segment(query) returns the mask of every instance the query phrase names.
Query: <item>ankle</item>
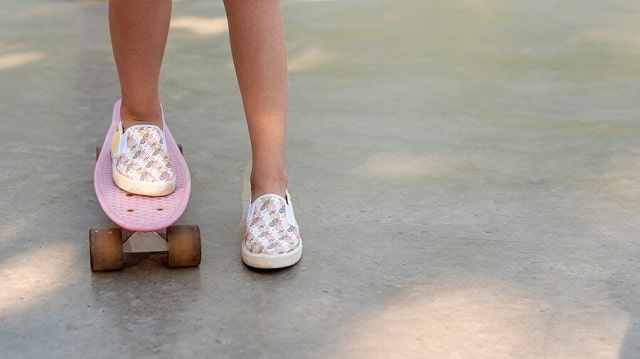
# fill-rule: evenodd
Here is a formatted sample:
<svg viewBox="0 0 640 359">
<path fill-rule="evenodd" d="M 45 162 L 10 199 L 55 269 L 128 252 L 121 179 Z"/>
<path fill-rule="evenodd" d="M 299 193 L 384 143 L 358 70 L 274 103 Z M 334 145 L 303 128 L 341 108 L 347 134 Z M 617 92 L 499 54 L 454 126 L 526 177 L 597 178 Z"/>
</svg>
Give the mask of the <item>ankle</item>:
<svg viewBox="0 0 640 359">
<path fill-rule="evenodd" d="M 276 175 L 268 176 L 260 176 L 252 174 L 251 177 L 251 202 L 255 201 L 255 199 L 263 195 L 268 194 L 275 194 L 280 196 L 285 197 L 288 184 L 286 170 L 284 173 Z"/>
<path fill-rule="evenodd" d="M 123 104 L 121 107 L 120 113 L 123 129 L 125 130 L 130 127 L 137 125 L 153 125 L 163 129 L 162 111 L 160 107 L 156 109 L 135 109 L 127 106 Z"/>
</svg>

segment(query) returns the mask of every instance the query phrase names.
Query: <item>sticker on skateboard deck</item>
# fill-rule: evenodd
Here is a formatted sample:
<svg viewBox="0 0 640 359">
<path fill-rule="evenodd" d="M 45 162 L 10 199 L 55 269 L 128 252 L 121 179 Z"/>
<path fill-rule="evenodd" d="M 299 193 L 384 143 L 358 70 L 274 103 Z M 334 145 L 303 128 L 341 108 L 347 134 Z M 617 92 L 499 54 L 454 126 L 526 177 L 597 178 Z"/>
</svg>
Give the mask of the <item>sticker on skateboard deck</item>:
<svg viewBox="0 0 640 359">
<path fill-rule="evenodd" d="M 93 271 L 123 269 L 123 252 L 167 252 L 167 262 L 170 267 L 187 267 L 198 266 L 200 262 L 200 233 L 197 225 L 184 226 L 173 225 L 185 211 L 189 200 L 191 185 L 189 170 L 180 148 L 174 139 L 168 127 L 164 124 L 164 132 L 168 151 L 176 177 L 176 188 L 173 193 L 160 197 L 152 197 L 132 194 L 122 190 L 115 185 L 112 178 L 112 167 L 110 150 L 115 129 L 120 122 L 120 100 L 114 104 L 112 121 L 104 142 L 97 154 L 97 160 L 94 175 L 94 187 L 97 198 L 105 214 L 119 227 L 95 229 L 90 230 L 90 249 L 91 267 Z"/>
</svg>

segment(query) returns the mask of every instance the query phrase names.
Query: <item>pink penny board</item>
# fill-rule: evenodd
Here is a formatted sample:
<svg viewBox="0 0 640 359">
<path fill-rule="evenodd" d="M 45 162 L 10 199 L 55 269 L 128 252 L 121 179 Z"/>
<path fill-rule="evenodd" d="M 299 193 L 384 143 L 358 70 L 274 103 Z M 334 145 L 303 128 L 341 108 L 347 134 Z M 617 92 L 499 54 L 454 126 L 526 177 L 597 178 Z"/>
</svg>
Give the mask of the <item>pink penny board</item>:
<svg viewBox="0 0 640 359">
<path fill-rule="evenodd" d="M 191 186 L 190 175 L 187 164 L 177 144 L 165 123 L 164 130 L 168 151 L 176 177 L 176 191 L 169 195 L 160 197 L 150 197 L 131 194 L 118 188 L 114 183 L 112 177 L 111 148 L 115 127 L 120 121 L 120 100 L 114 104 L 112 122 L 98 157 L 94 174 L 94 187 L 99 202 L 104 212 L 114 223 L 123 228 L 135 232 L 151 232 L 163 230 L 175 223 L 184 212 L 189 201 Z"/>
</svg>

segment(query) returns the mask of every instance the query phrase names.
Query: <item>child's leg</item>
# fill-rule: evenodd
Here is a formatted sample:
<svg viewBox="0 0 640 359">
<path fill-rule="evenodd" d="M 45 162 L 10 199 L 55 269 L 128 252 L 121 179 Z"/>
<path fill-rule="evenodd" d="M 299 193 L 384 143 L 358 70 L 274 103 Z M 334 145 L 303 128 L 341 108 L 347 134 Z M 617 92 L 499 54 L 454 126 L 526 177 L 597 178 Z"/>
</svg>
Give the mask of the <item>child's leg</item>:
<svg viewBox="0 0 640 359">
<path fill-rule="evenodd" d="M 162 128 L 161 110 L 158 89 L 160 70 L 168 33 L 171 13 L 171 0 L 109 0 L 109 23 L 114 55 L 120 81 L 122 101 L 121 114 L 124 129 L 138 124 L 153 124 Z"/>
<path fill-rule="evenodd" d="M 285 37 L 279 0 L 225 0 L 224 2 L 229 24 L 231 48 L 247 120 L 252 149 L 252 170 L 251 175 L 252 201 L 261 195 L 269 193 L 284 196 L 287 185 L 287 176 L 284 161 L 287 101 L 287 74 Z"/>
<path fill-rule="evenodd" d="M 111 151 L 113 170 L 112 174 L 115 185 L 128 192 L 150 196 L 162 196 L 172 193 L 176 186 L 176 179 L 166 146 L 163 142 L 163 132 L 155 126 L 142 126 L 131 128 L 135 125 L 148 125 L 163 126 L 158 90 L 160 70 L 168 33 L 171 11 L 171 0 L 109 0 L 109 21 L 113 50 L 121 88 L 121 99 L 120 115 L 123 125 L 114 136 Z"/>
</svg>

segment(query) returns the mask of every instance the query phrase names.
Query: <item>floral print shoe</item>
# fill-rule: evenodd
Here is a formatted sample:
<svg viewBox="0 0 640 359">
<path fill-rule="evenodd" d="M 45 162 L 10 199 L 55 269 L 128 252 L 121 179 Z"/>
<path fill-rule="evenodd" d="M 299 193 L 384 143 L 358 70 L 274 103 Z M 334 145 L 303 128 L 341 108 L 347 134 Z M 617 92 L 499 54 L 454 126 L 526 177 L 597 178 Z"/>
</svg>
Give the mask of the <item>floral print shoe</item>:
<svg viewBox="0 0 640 359">
<path fill-rule="evenodd" d="M 286 198 L 273 194 L 269 194 L 258 197 L 254 202 L 249 205 L 246 224 L 246 231 L 242 246 L 242 258 L 244 263 L 251 267 L 265 269 L 283 268 L 296 264 L 302 256 L 302 243 L 289 194 L 287 191 Z"/>
<path fill-rule="evenodd" d="M 165 137 L 163 131 L 159 127 L 151 125 L 138 125 L 130 127 L 123 133 L 122 125 L 118 124 L 115 130 L 111 152 L 112 156 L 112 170 L 114 183 L 121 189 L 130 193 L 149 196 L 163 196 L 172 193 L 176 186 L 176 179 L 167 150 Z"/>
</svg>

